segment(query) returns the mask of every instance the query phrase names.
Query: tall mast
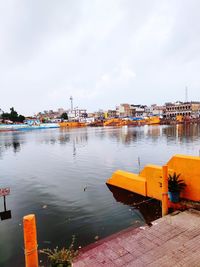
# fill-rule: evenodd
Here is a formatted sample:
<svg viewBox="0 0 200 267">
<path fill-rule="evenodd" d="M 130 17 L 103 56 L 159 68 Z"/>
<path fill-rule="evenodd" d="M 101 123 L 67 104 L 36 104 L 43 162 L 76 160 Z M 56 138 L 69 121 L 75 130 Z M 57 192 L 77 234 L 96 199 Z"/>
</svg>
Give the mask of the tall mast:
<svg viewBox="0 0 200 267">
<path fill-rule="evenodd" d="M 74 97 L 70 96 L 71 106 L 71 111 L 73 111 L 73 98 Z"/>
<path fill-rule="evenodd" d="M 185 92 L 185 102 L 188 102 L 188 87 L 186 85 Z"/>
</svg>

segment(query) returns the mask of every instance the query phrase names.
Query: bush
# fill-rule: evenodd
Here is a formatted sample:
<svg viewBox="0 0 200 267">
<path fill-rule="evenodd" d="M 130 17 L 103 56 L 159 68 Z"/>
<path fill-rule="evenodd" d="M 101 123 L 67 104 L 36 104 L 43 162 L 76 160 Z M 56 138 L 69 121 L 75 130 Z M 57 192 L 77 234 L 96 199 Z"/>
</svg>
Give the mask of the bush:
<svg viewBox="0 0 200 267">
<path fill-rule="evenodd" d="M 52 267 L 71 267 L 73 259 L 78 255 L 78 250 L 75 250 L 74 248 L 75 236 L 74 237 L 73 235 L 71 244 L 68 248 L 62 247 L 64 248 L 60 249 L 57 247 L 54 249 L 49 249 L 49 248 L 41 250 L 40 252 L 46 255 L 47 255 L 49 261 Z"/>
</svg>

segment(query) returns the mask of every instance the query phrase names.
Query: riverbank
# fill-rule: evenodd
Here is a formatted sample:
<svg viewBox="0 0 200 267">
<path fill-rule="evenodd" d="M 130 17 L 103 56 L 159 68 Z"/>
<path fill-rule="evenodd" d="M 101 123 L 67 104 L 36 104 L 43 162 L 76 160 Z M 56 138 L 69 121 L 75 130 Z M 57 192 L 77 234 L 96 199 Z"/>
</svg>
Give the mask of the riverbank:
<svg viewBox="0 0 200 267">
<path fill-rule="evenodd" d="M 180 120 L 172 119 L 174 118 L 168 119 L 159 119 L 161 118 L 154 116 L 156 117 L 151 117 L 144 119 L 137 118 L 133 119 L 127 118 L 117 118 L 107 119 L 97 120 L 93 122 L 90 123 L 73 121 L 67 121 L 56 123 L 49 123 L 27 124 L 23 123 L 11 124 L 0 124 L 0 132 L 11 131 L 20 131 L 40 129 L 59 128 L 74 128 L 87 127 L 85 126 L 92 127 L 114 127 L 133 126 L 138 127 L 136 126 L 153 125 L 169 125 L 184 124 L 182 125 L 189 124 L 200 124 L 200 118 L 189 118 Z"/>
</svg>

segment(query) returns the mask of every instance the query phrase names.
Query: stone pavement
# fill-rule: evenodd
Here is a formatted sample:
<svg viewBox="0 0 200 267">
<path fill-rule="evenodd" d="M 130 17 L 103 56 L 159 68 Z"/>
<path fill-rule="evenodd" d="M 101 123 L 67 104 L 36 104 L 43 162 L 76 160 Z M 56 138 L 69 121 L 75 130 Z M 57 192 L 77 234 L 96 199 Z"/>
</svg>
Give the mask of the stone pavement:
<svg viewBox="0 0 200 267">
<path fill-rule="evenodd" d="M 104 266 L 111 267 L 117 266 L 138 267 L 148 266 L 155 267 L 178 267 L 183 266 L 196 267 L 200 267 L 200 211 L 192 210 L 193 209 L 178 213 L 177 212 L 159 219 L 153 222 L 151 227 L 147 226 L 135 229 L 131 228 L 111 236 L 83 249 L 74 263 L 74 267 L 100 267 Z"/>
</svg>

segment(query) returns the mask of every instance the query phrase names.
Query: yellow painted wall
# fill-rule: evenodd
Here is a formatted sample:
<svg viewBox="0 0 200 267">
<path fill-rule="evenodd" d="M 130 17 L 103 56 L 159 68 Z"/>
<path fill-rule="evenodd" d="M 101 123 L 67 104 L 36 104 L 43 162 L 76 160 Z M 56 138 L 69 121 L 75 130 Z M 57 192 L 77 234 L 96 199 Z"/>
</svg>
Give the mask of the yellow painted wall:
<svg viewBox="0 0 200 267">
<path fill-rule="evenodd" d="M 182 195 L 184 198 L 195 201 L 200 201 L 200 157 L 187 156 L 183 155 L 174 155 L 167 164 L 169 168 L 170 168 L 174 169 L 177 174 L 181 174 L 180 178 L 184 180 L 186 184 L 187 185 L 183 194 Z"/>
<path fill-rule="evenodd" d="M 176 121 L 179 122 L 183 122 L 183 118 L 185 118 L 181 115 L 177 115 L 176 117 Z"/>
<path fill-rule="evenodd" d="M 162 186 L 161 188 L 162 180 L 162 167 L 154 165 L 146 165 L 139 175 L 119 170 L 114 173 L 111 178 L 107 180 L 107 183 L 142 195 L 154 198 L 160 200 L 162 199 Z M 173 174 L 175 171 L 177 174 L 181 173 L 180 179 L 183 179 L 187 185 L 184 192 L 181 195 L 181 197 L 194 201 L 200 201 L 200 157 L 187 156 L 183 155 L 174 155 L 167 164 L 169 174 Z"/>
<path fill-rule="evenodd" d="M 121 170 L 117 170 L 119 171 L 114 172 L 111 178 L 108 179 L 106 183 L 110 185 L 116 186 L 136 193 L 141 195 L 146 196 L 146 179 L 143 177 L 138 176 L 138 175 L 133 173 L 127 172 Z"/>
<path fill-rule="evenodd" d="M 118 118 L 112 118 L 114 119 L 109 119 L 104 122 L 104 126 L 108 126 L 114 124 L 116 124 L 116 126 L 123 126 L 125 123 L 126 122 Z"/>
<path fill-rule="evenodd" d="M 86 124 L 78 122 L 73 122 L 69 121 L 71 122 L 63 122 L 59 123 L 59 126 L 62 127 L 82 127 L 86 126 Z"/>
<path fill-rule="evenodd" d="M 162 198 L 162 190 L 161 186 L 162 180 L 162 167 L 154 165 L 148 165 L 140 172 L 140 176 L 142 176 L 146 178 L 147 186 L 147 196 L 161 200 Z"/>
<path fill-rule="evenodd" d="M 160 118 L 158 116 L 154 116 L 152 117 L 151 117 L 147 119 L 147 123 L 148 125 L 159 124 L 160 122 Z"/>
<path fill-rule="evenodd" d="M 163 175 L 161 166 L 153 165 L 148 164 L 150 165 L 146 165 L 142 171 L 140 172 L 140 176 L 146 178 L 147 188 L 147 196 L 150 197 L 160 200 L 162 200 L 162 186 L 161 188 L 162 182 L 162 177 Z M 172 174 L 174 171 L 171 169 L 167 170 Z"/>
</svg>

